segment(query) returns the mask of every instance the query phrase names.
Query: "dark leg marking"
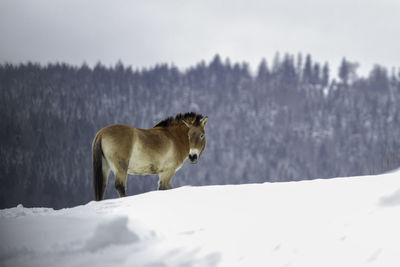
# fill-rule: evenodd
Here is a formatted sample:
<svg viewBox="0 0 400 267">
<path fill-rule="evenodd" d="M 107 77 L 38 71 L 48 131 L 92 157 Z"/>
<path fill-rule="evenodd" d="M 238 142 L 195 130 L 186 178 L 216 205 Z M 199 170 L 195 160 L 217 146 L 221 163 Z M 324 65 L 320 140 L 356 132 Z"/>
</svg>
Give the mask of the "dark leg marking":
<svg viewBox="0 0 400 267">
<path fill-rule="evenodd" d="M 125 187 L 123 183 L 119 182 L 116 181 L 115 183 L 115 187 L 121 197 L 122 197 L 126 196 L 126 191 Z"/>
</svg>

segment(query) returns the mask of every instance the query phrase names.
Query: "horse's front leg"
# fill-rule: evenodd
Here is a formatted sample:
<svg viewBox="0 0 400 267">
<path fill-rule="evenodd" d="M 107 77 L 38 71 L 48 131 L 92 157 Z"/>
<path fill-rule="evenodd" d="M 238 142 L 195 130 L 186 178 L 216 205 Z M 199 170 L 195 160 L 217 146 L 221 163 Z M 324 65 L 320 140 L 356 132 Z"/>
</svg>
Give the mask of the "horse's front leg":
<svg viewBox="0 0 400 267">
<path fill-rule="evenodd" d="M 158 190 L 165 190 L 172 189 L 172 179 L 175 173 L 174 171 L 168 171 L 166 172 L 160 173 L 159 175 Z"/>
</svg>

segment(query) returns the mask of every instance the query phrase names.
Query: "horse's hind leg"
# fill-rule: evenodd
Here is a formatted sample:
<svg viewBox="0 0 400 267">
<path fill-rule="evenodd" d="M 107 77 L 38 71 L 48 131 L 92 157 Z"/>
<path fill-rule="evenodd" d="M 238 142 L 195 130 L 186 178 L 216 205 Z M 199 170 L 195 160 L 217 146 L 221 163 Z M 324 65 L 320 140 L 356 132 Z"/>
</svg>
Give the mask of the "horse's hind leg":
<svg viewBox="0 0 400 267">
<path fill-rule="evenodd" d="M 117 172 L 115 175 L 115 187 L 118 192 L 120 197 L 125 197 L 126 195 L 126 187 L 127 173 L 125 172 Z"/>
<path fill-rule="evenodd" d="M 121 157 L 115 157 L 114 160 L 114 170 L 113 170 L 115 178 L 115 188 L 117 191 L 120 197 L 125 197 L 126 195 L 126 178 L 128 174 L 128 159 L 120 156 Z"/>
</svg>

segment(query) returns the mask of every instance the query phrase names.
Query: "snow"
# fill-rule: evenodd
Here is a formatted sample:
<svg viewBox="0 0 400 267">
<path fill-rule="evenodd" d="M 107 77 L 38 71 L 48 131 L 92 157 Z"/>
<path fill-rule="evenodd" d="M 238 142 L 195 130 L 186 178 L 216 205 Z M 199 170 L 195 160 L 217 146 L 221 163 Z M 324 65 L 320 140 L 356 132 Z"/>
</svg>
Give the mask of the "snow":
<svg viewBox="0 0 400 267">
<path fill-rule="evenodd" d="M 219 266 L 223 267 L 246 266 L 363 266 L 400 266 L 400 171 L 380 175 L 295 182 L 195 187 L 183 187 L 166 191 L 155 191 L 130 197 L 94 202 L 68 209 L 56 210 L 45 208 L 25 208 L 21 205 L 10 209 L 0 210 L 0 266 L 141 266 L 145 267 L 194 266 Z"/>
</svg>

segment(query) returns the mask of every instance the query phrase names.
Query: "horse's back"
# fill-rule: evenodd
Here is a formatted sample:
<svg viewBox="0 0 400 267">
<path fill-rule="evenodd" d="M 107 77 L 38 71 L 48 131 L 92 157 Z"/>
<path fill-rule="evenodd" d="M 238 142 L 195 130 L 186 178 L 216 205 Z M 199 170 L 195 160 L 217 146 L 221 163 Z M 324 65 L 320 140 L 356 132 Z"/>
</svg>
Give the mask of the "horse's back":
<svg viewBox="0 0 400 267">
<path fill-rule="evenodd" d="M 104 127 L 97 133 L 97 135 L 101 135 L 102 141 L 103 144 L 105 142 L 110 143 L 114 146 L 121 146 L 126 147 L 127 143 L 132 142 L 132 141 L 134 134 L 135 128 L 132 127 L 127 125 L 119 124 L 115 124 Z"/>
</svg>

